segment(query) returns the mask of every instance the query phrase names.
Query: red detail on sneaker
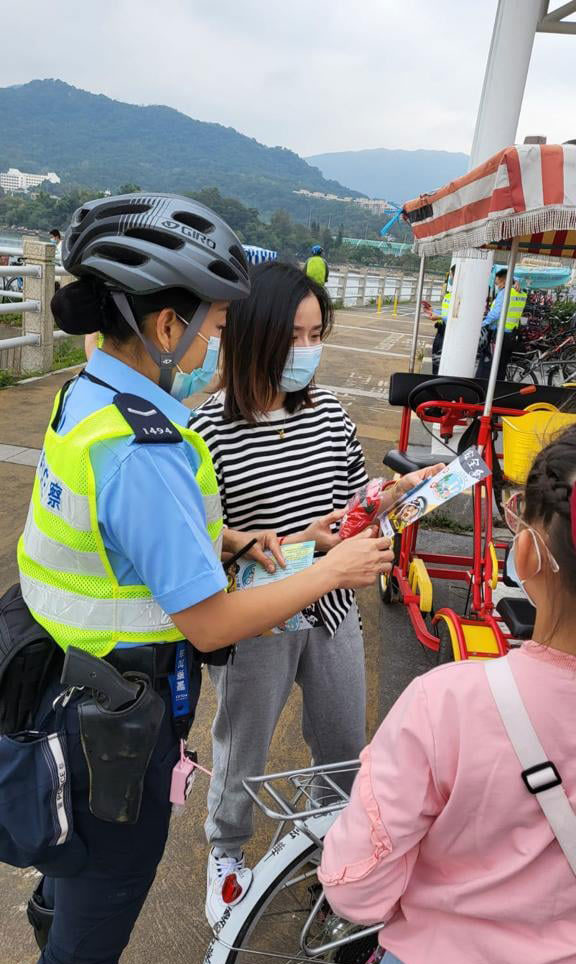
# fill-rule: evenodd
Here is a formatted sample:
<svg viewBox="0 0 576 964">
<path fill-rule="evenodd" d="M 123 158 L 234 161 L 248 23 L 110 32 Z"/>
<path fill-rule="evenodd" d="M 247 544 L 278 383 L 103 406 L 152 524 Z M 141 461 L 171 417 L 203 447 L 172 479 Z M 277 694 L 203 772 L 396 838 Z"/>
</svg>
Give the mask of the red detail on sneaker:
<svg viewBox="0 0 576 964">
<path fill-rule="evenodd" d="M 230 873 L 224 880 L 222 887 L 222 899 L 225 904 L 230 904 L 239 898 L 242 893 L 242 888 L 238 881 L 235 873 Z"/>
</svg>

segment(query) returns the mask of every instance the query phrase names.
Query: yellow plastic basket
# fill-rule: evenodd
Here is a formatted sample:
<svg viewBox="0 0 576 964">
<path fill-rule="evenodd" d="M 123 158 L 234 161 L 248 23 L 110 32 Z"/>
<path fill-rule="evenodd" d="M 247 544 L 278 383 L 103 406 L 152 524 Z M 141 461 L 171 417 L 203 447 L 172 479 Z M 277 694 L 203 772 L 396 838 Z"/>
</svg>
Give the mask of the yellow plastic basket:
<svg viewBox="0 0 576 964">
<path fill-rule="evenodd" d="M 550 403 L 536 403 L 527 407 L 521 415 L 510 417 L 503 417 L 503 472 L 507 479 L 520 485 L 524 484 L 536 455 L 559 433 L 571 425 L 576 424 L 576 415 L 563 413 Z"/>
</svg>

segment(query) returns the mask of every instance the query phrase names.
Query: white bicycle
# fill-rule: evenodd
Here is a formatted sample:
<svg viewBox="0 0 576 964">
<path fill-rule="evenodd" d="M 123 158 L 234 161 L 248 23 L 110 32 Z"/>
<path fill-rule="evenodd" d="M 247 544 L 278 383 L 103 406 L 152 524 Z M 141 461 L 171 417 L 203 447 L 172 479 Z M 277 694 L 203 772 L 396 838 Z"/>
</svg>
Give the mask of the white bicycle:
<svg viewBox="0 0 576 964">
<path fill-rule="evenodd" d="M 283 964 L 311 960 L 324 964 L 374 964 L 382 958 L 377 936 L 382 924 L 367 928 L 348 922 L 332 912 L 324 897 L 317 877 L 324 837 L 338 813 L 348 803 L 348 796 L 337 782 L 339 777 L 349 784 L 360 762 L 353 761 L 250 778 L 244 782 L 245 789 L 262 812 L 279 825 L 269 850 L 254 868 L 252 884 L 244 899 L 234 907 L 229 907 L 214 927 L 215 936 L 205 955 L 204 964 L 256 964 L 260 961 L 274 960 Z"/>
</svg>

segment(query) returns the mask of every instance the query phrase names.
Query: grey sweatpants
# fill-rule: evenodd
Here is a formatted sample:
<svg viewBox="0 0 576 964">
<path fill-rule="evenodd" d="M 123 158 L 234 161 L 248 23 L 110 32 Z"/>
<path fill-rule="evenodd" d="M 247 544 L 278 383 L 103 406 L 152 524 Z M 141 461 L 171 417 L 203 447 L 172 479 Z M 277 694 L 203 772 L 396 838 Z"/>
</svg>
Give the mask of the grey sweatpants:
<svg viewBox="0 0 576 964">
<path fill-rule="evenodd" d="M 365 744 L 365 725 L 366 705 L 364 647 L 357 608 L 355 604 L 332 639 L 324 628 L 244 640 L 237 646 L 234 660 L 222 667 L 209 667 L 209 673 L 217 691 L 218 707 L 212 730 L 213 742 L 213 773 L 208 796 L 208 814 L 205 830 L 209 842 L 230 852 L 238 851 L 252 834 L 252 803 L 241 785 L 244 778 L 265 773 L 270 743 L 278 720 L 295 682 L 301 688 L 303 700 L 302 731 L 315 765 L 356 759 Z"/>
</svg>

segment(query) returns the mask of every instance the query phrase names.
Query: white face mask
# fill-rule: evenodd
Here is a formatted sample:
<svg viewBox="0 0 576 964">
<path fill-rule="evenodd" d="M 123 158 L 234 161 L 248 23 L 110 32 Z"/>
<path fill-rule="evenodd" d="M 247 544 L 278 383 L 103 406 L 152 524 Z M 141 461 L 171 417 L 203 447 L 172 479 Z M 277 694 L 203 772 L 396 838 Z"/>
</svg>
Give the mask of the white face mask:
<svg viewBox="0 0 576 964">
<path fill-rule="evenodd" d="M 536 608 L 535 603 L 526 587 L 527 579 L 520 579 L 516 569 L 515 554 L 516 543 L 520 533 L 518 533 L 514 538 L 507 558 L 506 571 L 508 578 L 518 585 L 522 590 L 529 602 Z M 530 577 L 530 579 L 535 578 L 542 570 L 542 555 L 539 542 L 541 538 L 537 532 L 532 527 L 525 527 L 526 531 L 530 532 L 534 544 L 534 548 L 537 558 L 537 569 Z M 555 574 L 559 571 L 559 567 L 554 557 L 542 539 L 542 544 L 549 558 L 551 570 Z"/>
</svg>

